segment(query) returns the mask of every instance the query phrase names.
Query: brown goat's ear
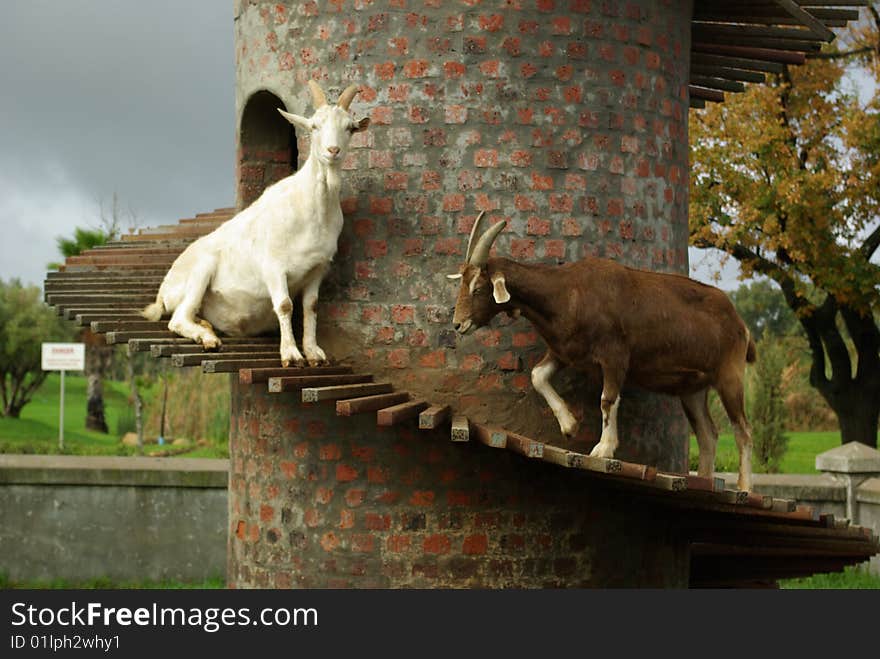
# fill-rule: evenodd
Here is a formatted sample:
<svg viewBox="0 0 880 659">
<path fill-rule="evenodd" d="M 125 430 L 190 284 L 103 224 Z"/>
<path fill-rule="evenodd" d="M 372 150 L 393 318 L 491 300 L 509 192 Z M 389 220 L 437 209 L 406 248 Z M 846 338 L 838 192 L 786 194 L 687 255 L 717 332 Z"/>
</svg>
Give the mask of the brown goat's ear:
<svg viewBox="0 0 880 659">
<path fill-rule="evenodd" d="M 510 301 L 511 297 L 506 287 L 505 276 L 499 272 L 492 275 L 491 279 L 493 286 L 493 298 L 497 304 L 502 304 Z"/>
<path fill-rule="evenodd" d="M 366 130 L 370 123 L 370 117 L 365 117 L 356 123 L 354 128 L 352 132 L 360 132 Z"/>
</svg>

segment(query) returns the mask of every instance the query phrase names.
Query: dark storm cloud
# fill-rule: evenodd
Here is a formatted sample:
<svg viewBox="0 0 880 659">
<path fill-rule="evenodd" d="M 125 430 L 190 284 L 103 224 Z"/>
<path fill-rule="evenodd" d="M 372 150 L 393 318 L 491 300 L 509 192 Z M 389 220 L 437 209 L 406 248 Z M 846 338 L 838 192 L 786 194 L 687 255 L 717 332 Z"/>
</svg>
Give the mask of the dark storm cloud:
<svg viewBox="0 0 880 659">
<path fill-rule="evenodd" d="M 232 3 L 227 0 L 149 0 L 21 0 L 4 4 L 0 35 L 0 217 L 6 233 L 0 244 L 0 278 L 19 276 L 28 281 L 41 281 L 45 262 L 54 258 L 54 236 L 96 221 L 99 200 L 108 201 L 115 191 L 123 205 L 133 208 L 143 224 L 162 223 L 233 202 L 234 68 Z"/>
</svg>

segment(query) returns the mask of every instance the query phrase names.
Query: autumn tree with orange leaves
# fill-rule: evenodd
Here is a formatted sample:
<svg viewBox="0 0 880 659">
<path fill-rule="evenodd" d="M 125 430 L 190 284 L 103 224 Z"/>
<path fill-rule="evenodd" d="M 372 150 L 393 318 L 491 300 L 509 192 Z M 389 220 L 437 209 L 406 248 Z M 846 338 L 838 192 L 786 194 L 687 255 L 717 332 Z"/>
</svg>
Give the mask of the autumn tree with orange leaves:
<svg viewBox="0 0 880 659">
<path fill-rule="evenodd" d="M 764 275 L 777 283 L 806 333 L 812 357 L 810 381 L 838 416 L 843 442 L 857 441 L 876 447 L 880 406 L 880 329 L 877 321 L 880 281 L 877 253 L 880 246 L 880 99 L 876 94 L 866 103 L 858 101 L 857 81 L 877 83 L 880 70 L 880 17 L 873 7 L 857 27 L 839 39 L 836 48 L 809 59 L 805 65 L 789 67 L 779 75 L 768 76 L 766 84 L 750 85 L 743 94 L 730 94 L 724 102 L 690 114 L 691 164 L 690 235 L 693 246 L 719 249 L 738 260 L 745 276 Z M 860 75 L 845 75 L 858 66 Z"/>
</svg>

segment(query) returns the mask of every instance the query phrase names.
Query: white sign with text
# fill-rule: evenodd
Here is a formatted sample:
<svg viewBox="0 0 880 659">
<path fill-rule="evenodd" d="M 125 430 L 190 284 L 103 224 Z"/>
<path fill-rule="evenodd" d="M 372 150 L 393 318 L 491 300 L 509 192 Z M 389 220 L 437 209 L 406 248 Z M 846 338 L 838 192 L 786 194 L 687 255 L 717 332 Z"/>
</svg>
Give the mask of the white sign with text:
<svg viewBox="0 0 880 659">
<path fill-rule="evenodd" d="M 42 343 L 42 370 L 53 371 L 79 371 L 84 370 L 85 362 L 85 344 L 81 343 Z"/>
</svg>

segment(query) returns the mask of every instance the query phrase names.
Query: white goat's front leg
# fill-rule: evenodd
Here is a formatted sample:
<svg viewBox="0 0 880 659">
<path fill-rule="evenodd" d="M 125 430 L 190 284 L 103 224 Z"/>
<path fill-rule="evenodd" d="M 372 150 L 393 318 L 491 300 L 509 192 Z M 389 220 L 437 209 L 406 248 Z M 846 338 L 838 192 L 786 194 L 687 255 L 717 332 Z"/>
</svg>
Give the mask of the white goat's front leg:
<svg viewBox="0 0 880 659">
<path fill-rule="evenodd" d="M 203 261 L 200 267 L 191 271 L 186 282 L 186 293 L 182 301 L 175 309 L 168 323 L 168 329 L 183 337 L 189 338 L 202 344 L 205 349 L 214 349 L 220 346 L 221 342 L 214 332 L 210 324 L 205 321 L 196 321 L 196 313 L 201 306 L 205 292 L 212 278 L 216 265 L 216 261 L 212 259 Z"/>
<path fill-rule="evenodd" d="M 572 437 L 577 433 L 578 423 L 565 402 L 551 385 L 549 380 L 559 367 L 559 363 L 553 358 L 549 351 L 531 372 L 531 379 L 533 386 L 544 398 L 556 417 L 562 432 L 566 437 Z"/>
<path fill-rule="evenodd" d="M 620 392 L 624 378 L 624 372 L 603 367 L 603 388 L 601 400 L 601 409 L 603 421 L 603 427 L 599 442 L 592 450 L 590 455 L 594 457 L 612 458 L 618 446 L 618 433 L 617 414 L 620 401 Z"/>
<path fill-rule="evenodd" d="M 310 365 L 315 366 L 326 363 L 327 359 L 323 350 L 317 345 L 316 336 L 316 306 L 321 282 L 327 270 L 327 266 L 321 266 L 311 270 L 304 283 L 302 295 L 303 315 L 303 350 Z"/>
<path fill-rule="evenodd" d="M 304 365 L 304 359 L 297 347 L 293 334 L 291 321 L 293 306 L 288 289 L 286 276 L 282 273 L 272 277 L 267 281 L 267 285 L 274 310 L 279 321 L 280 335 L 280 356 L 283 367 L 287 367 L 292 362 L 299 366 Z"/>
</svg>

